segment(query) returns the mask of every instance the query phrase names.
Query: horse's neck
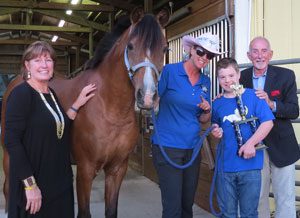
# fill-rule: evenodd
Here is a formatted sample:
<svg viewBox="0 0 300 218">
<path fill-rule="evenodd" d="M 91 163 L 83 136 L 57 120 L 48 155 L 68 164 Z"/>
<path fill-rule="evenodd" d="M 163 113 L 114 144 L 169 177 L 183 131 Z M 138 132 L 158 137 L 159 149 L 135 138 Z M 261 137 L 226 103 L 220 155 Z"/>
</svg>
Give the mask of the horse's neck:
<svg viewBox="0 0 300 218">
<path fill-rule="evenodd" d="M 104 98 L 109 99 L 108 103 L 109 107 L 119 107 L 121 102 L 124 107 L 132 107 L 135 101 L 134 96 L 134 88 L 128 76 L 123 60 L 110 58 L 104 63 L 100 66 L 98 74 L 101 81 L 101 88 L 98 93 Z"/>
<path fill-rule="evenodd" d="M 68 108 L 73 104 L 80 92 L 83 86 L 83 85 L 80 79 L 76 77 L 72 79 L 62 79 L 58 78 L 53 79 L 50 83 L 50 87 L 54 90 L 58 97 L 62 106 L 66 112 Z"/>
<path fill-rule="evenodd" d="M 105 59 L 103 63 L 101 64 L 99 72 L 101 76 L 102 74 L 104 79 L 105 79 L 104 83 L 107 84 L 115 89 L 116 92 L 128 92 L 132 93 L 133 91 L 133 86 L 129 79 L 128 73 L 125 66 L 123 55 L 123 53 L 120 54 L 116 49 L 113 49 L 112 53 L 107 57 Z"/>
</svg>

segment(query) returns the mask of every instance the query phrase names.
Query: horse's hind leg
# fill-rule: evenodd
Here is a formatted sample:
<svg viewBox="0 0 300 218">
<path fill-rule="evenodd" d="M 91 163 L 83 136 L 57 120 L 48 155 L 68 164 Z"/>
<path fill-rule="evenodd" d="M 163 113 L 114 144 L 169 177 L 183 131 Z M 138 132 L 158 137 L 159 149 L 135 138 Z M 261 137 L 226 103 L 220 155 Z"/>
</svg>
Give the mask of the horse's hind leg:
<svg viewBox="0 0 300 218">
<path fill-rule="evenodd" d="M 92 184 L 92 182 L 96 175 L 95 173 L 95 169 L 87 164 L 83 165 L 78 164 L 77 167 L 77 173 L 76 180 L 77 184 L 76 191 L 77 189 L 78 209 L 78 218 L 91 218 L 90 207 L 90 196 Z"/>
<path fill-rule="evenodd" d="M 117 218 L 117 214 L 118 200 L 119 192 L 122 181 L 126 173 L 128 164 L 128 159 L 126 159 L 126 160 L 117 166 L 114 167 L 109 169 L 105 169 L 105 217 L 108 218 Z"/>
</svg>

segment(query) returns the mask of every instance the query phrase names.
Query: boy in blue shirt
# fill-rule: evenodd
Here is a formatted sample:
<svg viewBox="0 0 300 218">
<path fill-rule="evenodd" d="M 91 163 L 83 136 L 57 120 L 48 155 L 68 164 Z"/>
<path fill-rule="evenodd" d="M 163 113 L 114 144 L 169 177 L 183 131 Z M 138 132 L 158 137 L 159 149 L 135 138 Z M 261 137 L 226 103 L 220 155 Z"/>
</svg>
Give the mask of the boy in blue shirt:
<svg viewBox="0 0 300 218">
<path fill-rule="evenodd" d="M 223 58 L 217 64 L 217 73 L 219 83 L 224 91 L 223 96 L 217 99 L 213 103 L 212 122 L 218 127 L 213 130 L 213 135 L 218 138 L 224 137 L 221 145 L 221 155 L 217 167 L 218 172 L 216 181 L 217 189 L 217 199 L 224 218 L 234 218 L 238 217 L 238 205 L 240 209 L 240 216 L 244 218 L 257 218 L 258 214 L 257 210 L 260 192 L 261 180 L 261 170 L 263 166 L 263 151 L 256 150 L 255 146 L 263 140 L 268 134 L 273 126 L 273 121 L 274 117 L 270 109 L 264 100 L 259 99 L 255 94 L 254 90 L 242 88 L 241 93 L 242 100 L 245 110 L 247 119 L 253 116 L 258 118 L 257 130 L 253 134 L 250 123 L 239 124 L 240 130 L 243 140 L 243 144 L 239 148 L 233 122 L 237 122 L 242 120 L 236 98 L 236 94 L 231 86 L 239 84 L 240 73 L 237 62 L 231 58 Z"/>
</svg>

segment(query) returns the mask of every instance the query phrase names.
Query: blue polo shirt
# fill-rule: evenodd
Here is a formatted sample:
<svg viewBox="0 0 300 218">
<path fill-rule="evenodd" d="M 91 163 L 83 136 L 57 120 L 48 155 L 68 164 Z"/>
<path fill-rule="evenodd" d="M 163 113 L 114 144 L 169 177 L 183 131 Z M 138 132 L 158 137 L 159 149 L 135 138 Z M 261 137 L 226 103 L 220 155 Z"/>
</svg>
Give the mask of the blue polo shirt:
<svg viewBox="0 0 300 218">
<path fill-rule="evenodd" d="M 201 127 L 200 123 L 198 119 L 203 111 L 197 106 L 201 101 L 201 95 L 208 101 L 210 101 L 210 79 L 206 75 L 201 74 L 198 82 L 193 87 L 190 82 L 187 74 L 183 66 L 183 62 L 173 64 L 169 64 L 164 67 L 158 84 L 158 90 L 160 98 L 159 111 L 157 117 L 157 129 L 153 130 L 159 133 L 159 140 L 154 131 L 152 136 L 152 142 L 155 144 L 159 144 L 166 147 L 185 149 L 190 149 L 194 147 L 200 138 L 199 134 Z"/>
</svg>

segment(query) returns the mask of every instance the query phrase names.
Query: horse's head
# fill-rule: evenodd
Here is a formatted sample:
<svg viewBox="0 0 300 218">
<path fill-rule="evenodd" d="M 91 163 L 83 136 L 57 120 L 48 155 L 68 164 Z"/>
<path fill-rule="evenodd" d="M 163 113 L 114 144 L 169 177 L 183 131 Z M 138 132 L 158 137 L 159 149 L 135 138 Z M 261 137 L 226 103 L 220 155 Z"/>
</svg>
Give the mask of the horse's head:
<svg viewBox="0 0 300 218">
<path fill-rule="evenodd" d="M 167 43 L 163 33 L 162 29 L 167 23 L 169 19 L 169 14 L 168 10 L 163 10 L 156 16 L 148 14 L 144 15 L 142 8 L 136 8 L 131 14 L 131 18 L 132 26 L 131 26 L 128 40 L 124 54 L 124 60 L 131 80 L 135 89 L 135 95 L 138 108 L 148 109 L 152 109 L 158 99 L 157 88 L 158 78 L 164 62 L 164 55 L 167 50 Z"/>
</svg>

